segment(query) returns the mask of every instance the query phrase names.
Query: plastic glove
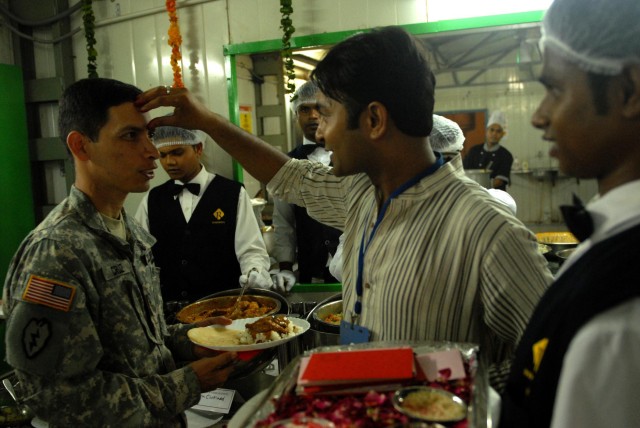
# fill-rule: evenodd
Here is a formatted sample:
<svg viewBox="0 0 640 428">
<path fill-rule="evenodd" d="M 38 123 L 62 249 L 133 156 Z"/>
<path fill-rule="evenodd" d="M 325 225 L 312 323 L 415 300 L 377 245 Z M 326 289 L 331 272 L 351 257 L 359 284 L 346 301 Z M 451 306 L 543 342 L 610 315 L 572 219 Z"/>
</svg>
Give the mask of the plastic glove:
<svg viewBox="0 0 640 428">
<path fill-rule="evenodd" d="M 248 288 L 256 288 L 269 289 L 273 286 L 273 282 L 271 276 L 270 278 L 269 272 L 260 268 L 252 268 L 248 273 L 240 276 L 239 281 L 241 288 L 248 284 Z"/>
<path fill-rule="evenodd" d="M 271 274 L 274 289 L 280 292 L 286 292 L 290 291 L 296 282 L 296 278 L 293 272 L 289 270 L 275 270 L 275 269 L 270 272 Z"/>
</svg>

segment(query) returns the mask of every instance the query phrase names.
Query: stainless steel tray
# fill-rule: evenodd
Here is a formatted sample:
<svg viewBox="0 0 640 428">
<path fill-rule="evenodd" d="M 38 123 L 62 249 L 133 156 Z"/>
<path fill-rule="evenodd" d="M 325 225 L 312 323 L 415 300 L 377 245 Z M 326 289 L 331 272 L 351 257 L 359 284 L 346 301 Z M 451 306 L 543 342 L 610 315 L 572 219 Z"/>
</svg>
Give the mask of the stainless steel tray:
<svg viewBox="0 0 640 428">
<path fill-rule="evenodd" d="M 391 347 L 406 345 L 411 346 L 418 353 L 452 349 L 460 350 L 464 360 L 470 365 L 473 382 L 468 417 L 468 428 L 486 428 L 491 426 L 490 414 L 488 410 L 488 378 L 486 370 L 478 357 L 478 345 L 463 343 L 422 341 L 400 341 L 398 342 L 377 342 L 353 345 L 343 345 L 322 347 L 307 351 L 302 355 L 309 355 L 315 352 L 323 352 L 343 350 L 368 349 Z M 236 426 L 251 427 L 268 416 L 274 409 L 274 400 L 279 399 L 284 393 L 294 393 L 302 354 L 291 361 L 280 374 L 257 405 L 257 410 L 250 413 L 242 420 L 234 420 Z"/>
</svg>

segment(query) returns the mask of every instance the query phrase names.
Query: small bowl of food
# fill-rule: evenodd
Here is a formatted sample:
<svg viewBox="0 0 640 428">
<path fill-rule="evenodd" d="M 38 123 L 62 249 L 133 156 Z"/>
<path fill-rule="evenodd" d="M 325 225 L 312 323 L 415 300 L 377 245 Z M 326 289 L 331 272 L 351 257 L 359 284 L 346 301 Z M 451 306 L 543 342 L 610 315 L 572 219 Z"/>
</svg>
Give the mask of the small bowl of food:
<svg viewBox="0 0 640 428">
<path fill-rule="evenodd" d="M 342 300 L 338 300 L 323 305 L 313 312 L 313 318 L 316 324 L 329 331 L 339 330 L 339 327 L 342 320 L 343 306 Z"/>
<path fill-rule="evenodd" d="M 393 405 L 399 411 L 412 418 L 435 423 L 449 423 L 461 421 L 467 417 L 467 405 L 461 398 L 445 390 L 424 386 L 413 386 L 400 389 L 394 393 L 393 400 Z"/>
</svg>

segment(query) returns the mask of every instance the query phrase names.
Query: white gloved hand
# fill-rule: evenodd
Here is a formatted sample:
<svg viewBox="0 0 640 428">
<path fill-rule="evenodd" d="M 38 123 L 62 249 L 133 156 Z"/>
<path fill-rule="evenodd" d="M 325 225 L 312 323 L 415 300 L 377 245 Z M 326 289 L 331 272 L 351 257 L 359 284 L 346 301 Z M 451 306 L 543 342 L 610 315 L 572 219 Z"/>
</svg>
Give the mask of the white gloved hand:
<svg viewBox="0 0 640 428">
<path fill-rule="evenodd" d="M 273 285 L 272 279 L 269 274 L 269 272 L 260 268 L 252 268 L 248 273 L 240 276 L 239 281 L 241 287 L 248 285 L 249 288 L 255 288 L 270 289 Z"/>
<path fill-rule="evenodd" d="M 296 282 L 296 278 L 293 272 L 289 270 L 278 270 L 274 269 L 270 272 L 272 277 L 273 285 L 274 289 L 280 292 L 286 292 L 290 291 Z"/>
</svg>

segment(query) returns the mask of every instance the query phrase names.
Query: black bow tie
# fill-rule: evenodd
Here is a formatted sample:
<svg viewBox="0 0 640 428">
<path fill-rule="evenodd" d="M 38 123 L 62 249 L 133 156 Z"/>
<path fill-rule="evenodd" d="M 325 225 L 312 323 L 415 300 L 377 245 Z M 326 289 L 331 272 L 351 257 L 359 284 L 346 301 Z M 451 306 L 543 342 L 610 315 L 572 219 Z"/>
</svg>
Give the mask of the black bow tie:
<svg viewBox="0 0 640 428">
<path fill-rule="evenodd" d="M 301 148 L 301 149 L 305 156 L 307 156 L 314 152 L 316 148 L 321 147 L 316 143 L 312 144 L 303 144 Z"/>
<path fill-rule="evenodd" d="M 585 208 L 579 198 L 574 193 L 573 200 L 574 205 L 566 205 L 560 206 L 565 222 L 571 232 L 581 242 L 589 238 L 594 230 L 593 221 L 589 212 Z"/>
<path fill-rule="evenodd" d="M 183 191 L 182 190 L 186 189 L 190 192 L 195 195 L 199 195 L 200 189 L 200 184 L 194 183 L 189 183 L 182 185 L 174 182 L 174 184 L 171 190 L 172 190 L 172 194 L 175 196 L 181 193 Z"/>
</svg>

